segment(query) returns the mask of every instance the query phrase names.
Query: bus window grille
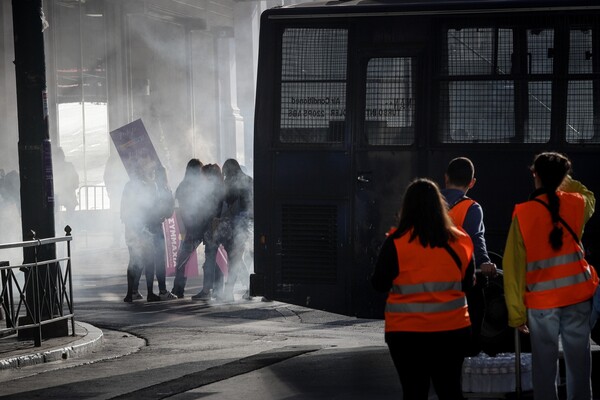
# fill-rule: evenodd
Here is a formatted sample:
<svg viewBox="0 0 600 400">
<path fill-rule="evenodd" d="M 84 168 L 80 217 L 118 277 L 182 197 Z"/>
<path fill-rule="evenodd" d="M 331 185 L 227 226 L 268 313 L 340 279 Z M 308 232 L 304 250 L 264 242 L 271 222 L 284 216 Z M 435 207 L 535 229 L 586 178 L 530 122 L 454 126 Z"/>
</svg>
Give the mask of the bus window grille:
<svg viewBox="0 0 600 400">
<path fill-rule="evenodd" d="M 525 139 L 525 143 L 546 143 L 550 140 L 551 126 L 551 112 L 552 90 L 552 81 L 528 82 L 528 112 L 527 135 Z"/>
<path fill-rule="evenodd" d="M 528 67 L 528 74 L 553 74 L 554 54 L 554 29 L 527 29 Z"/>
<path fill-rule="evenodd" d="M 514 86 L 512 81 L 502 80 L 488 80 L 486 81 L 460 81 L 442 82 L 440 89 L 440 118 L 442 131 L 441 133 L 442 141 L 448 143 L 456 142 L 469 143 L 508 143 L 514 135 L 515 124 L 514 119 Z"/>
<path fill-rule="evenodd" d="M 513 29 L 497 28 L 465 28 L 463 29 L 448 29 L 446 33 L 446 45 L 442 50 L 443 67 L 441 71 L 443 75 L 457 76 L 470 75 L 503 75 L 510 74 L 512 66 L 511 57 L 513 50 Z"/>
<path fill-rule="evenodd" d="M 282 211 L 281 270 L 282 283 L 297 284 L 335 284 L 337 280 L 337 260 L 338 256 L 337 247 L 337 207 L 325 205 L 283 205 Z"/>
<path fill-rule="evenodd" d="M 515 137 L 515 123 L 514 102 L 515 94 L 514 81 L 508 78 L 512 73 L 513 29 L 492 27 L 474 28 L 448 29 L 445 33 L 445 44 L 442 48 L 440 65 L 439 128 L 440 138 L 443 143 L 508 143 Z"/>
<path fill-rule="evenodd" d="M 592 42 L 593 31 L 589 28 L 584 28 L 580 29 L 572 29 L 570 33 L 569 60 L 569 74 L 588 74 L 593 72 Z"/>
<path fill-rule="evenodd" d="M 590 74 L 594 74 L 593 59 L 593 29 L 589 27 L 574 27 L 570 32 L 569 61 L 569 76 L 567 97 L 566 136 L 566 141 L 570 143 L 600 143 L 600 79 L 590 79 Z M 600 70 L 593 76 L 597 77 Z"/>
<path fill-rule="evenodd" d="M 566 134 L 567 142 L 572 143 L 591 142 L 596 143 L 600 143 L 600 111 L 594 111 L 594 93 L 596 93 L 596 104 L 600 103 L 600 80 L 573 80 L 568 82 L 567 109 Z"/>
<path fill-rule="evenodd" d="M 306 143 L 329 144 L 342 143 L 344 136 L 344 125 L 346 110 L 346 81 L 348 32 L 344 29 L 289 28 L 284 31 L 282 39 L 281 103 L 279 140 L 284 143 Z"/>
<path fill-rule="evenodd" d="M 413 58 L 409 57 L 399 58 L 375 58 L 370 60 L 367 67 L 366 90 L 365 123 L 364 129 L 368 144 L 373 145 L 411 145 L 414 141 L 415 130 L 414 126 L 415 120 L 415 84 L 413 78 Z"/>
</svg>

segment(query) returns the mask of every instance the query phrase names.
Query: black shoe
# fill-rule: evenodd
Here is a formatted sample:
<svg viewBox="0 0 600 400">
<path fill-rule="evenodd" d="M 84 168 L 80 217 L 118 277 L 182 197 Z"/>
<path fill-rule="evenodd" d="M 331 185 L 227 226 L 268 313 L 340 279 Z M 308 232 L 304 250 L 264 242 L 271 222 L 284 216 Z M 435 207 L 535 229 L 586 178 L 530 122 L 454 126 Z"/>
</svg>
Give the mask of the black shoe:
<svg viewBox="0 0 600 400">
<path fill-rule="evenodd" d="M 131 295 L 127 295 L 124 299 L 123 301 L 127 303 L 132 303 L 133 301 L 133 300 Z"/>
<path fill-rule="evenodd" d="M 202 290 L 197 294 L 191 297 L 192 300 L 210 300 L 211 298 L 210 292 Z"/>
<path fill-rule="evenodd" d="M 133 292 L 131 296 L 131 300 L 135 301 L 136 300 L 142 300 L 143 298 L 143 297 L 140 293 L 136 291 L 137 292 Z"/>
<path fill-rule="evenodd" d="M 148 302 L 154 302 L 161 301 L 161 298 L 157 295 L 153 293 L 149 293 L 151 294 L 148 294 L 147 299 Z"/>
</svg>

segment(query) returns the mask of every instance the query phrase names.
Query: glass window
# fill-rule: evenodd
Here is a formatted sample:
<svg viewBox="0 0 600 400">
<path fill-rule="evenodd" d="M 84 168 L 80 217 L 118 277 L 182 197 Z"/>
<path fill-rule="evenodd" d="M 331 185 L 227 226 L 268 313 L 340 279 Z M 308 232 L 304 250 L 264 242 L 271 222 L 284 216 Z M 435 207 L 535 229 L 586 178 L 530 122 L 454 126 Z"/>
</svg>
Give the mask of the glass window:
<svg viewBox="0 0 600 400">
<path fill-rule="evenodd" d="M 593 72 L 592 59 L 592 29 L 578 29 L 570 31 L 569 71 L 570 74 L 584 74 Z"/>
<path fill-rule="evenodd" d="M 280 117 L 280 141 L 287 143 L 341 143 L 343 139 L 346 102 L 347 29 L 320 29 L 298 28 L 299 29 L 285 29 L 282 40 L 281 112 Z"/>
<path fill-rule="evenodd" d="M 415 115 L 415 87 L 413 79 L 413 59 L 409 57 L 402 58 L 379 58 L 370 60 L 367 67 L 366 89 L 365 132 L 368 145 L 411 145 L 414 141 L 415 129 L 414 125 Z"/>
<path fill-rule="evenodd" d="M 572 143 L 585 142 L 600 143 L 600 81 L 598 77 L 599 69 L 593 64 L 594 28 L 585 24 L 575 24 L 564 34 L 568 34 L 568 61 L 555 58 L 561 54 L 555 53 L 555 30 L 549 27 L 525 29 L 526 45 L 525 54 L 517 53 L 520 49 L 513 49 L 512 33 L 511 29 L 473 28 L 447 30 L 445 38 L 447 42 L 441 52 L 440 71 L 439 129 L 442 142 L 500 143 L 515 139 L 524 143 L 548 143 L 552 135 L 552 119 L 553 86 L 560 87 L 559 96 L 567 83 L 567 109 L 553 110 L 566 117 L 565 140 Z M 557 76 L 554 69 L 555 59 L 557 64 L 568 68 L 568 82 Z M 511 59 L 523 60 L 523 71 L 512 71 Z M 515 126 L 515 107 L 520 107 L 520 126 Z M 565 98 L 559 98 L 554 104 L 562 104 Z"/>
<path fill-rule="evenodd" d="M 528 56 L 528 70 L 529 74 L 551 74 L 553 71 L 554 49 L 554 29 L 529 29 L 527 32 Z"/>
<path fill-rule="evenodd" d="M 444 73 L 452 76 L 461 75 L 474 75 L 509 74 L 511 70 L 511 57 L 513 45 L 512 29 L 486 28 L 465 28 L 463 29 L 448 29 L 447 34 L 446 61 L 447 69 Z"/>
<path fill-rule="evenodd" d="M 447 143 L 456 142 L 468 142 L 493 143 L 508 142 L 514 135 L 514 87 L 512 81 L 459 81 L 445 82 L 441 85 L 440 100 L 440 120 L 442 128 L 442 141 Z"/>
<path fill-rule="evenodd" d="M 529 110 L 528 114 L 527 135 L 525 139 L 525 143 L 544 143 L 549 142 L 551 130 L 551 118 L 552 82 L 548 81 L 540 82 L 528 82 L 528 106 Z"/>
<path fill-rule="evenodd" d="M 600 143 L 600 80 L 583 79 L 577 75 L 594 73 L 592 59 L 593 30 L 589 28 L 570 29 L 569 72 L 567 99 L 566 141 L 571 143 L 586 142 Z"/>
<path fill-rule="evenodd" d="M 491 27 L 447 29 L 446 34 L 446 53 L 441 61 L 441 75 L 439 103 L 439 124 L 441 141 L 447 143 L 457 142 L 468 143 L 501 143 L 508 142 L 515 136 L 514 97 L 514 82 L 506 77 L 512 73 L 513 29 Z"/>
<path fill-rule="evenodd" d="M 594 116 L 594 85 L 600 89 L 600 81 L 583 80 L 581 81 L 570 81 L 568 85 L 567 112 L 566 137 L 567 142 L 575 143 L 585 141 L 600 142 L 600 119 Z M 597 105 L 600 101 L 596 95 Z M 596 107 L 596 115 L 599 112 Z"/>
</svg>

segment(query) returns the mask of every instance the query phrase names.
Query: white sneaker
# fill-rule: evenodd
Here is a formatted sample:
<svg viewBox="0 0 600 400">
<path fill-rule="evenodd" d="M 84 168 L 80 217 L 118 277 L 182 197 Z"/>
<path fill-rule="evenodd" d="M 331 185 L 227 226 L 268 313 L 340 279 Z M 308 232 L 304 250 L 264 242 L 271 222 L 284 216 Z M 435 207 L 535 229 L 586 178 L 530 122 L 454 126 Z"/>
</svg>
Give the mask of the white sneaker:
<svg viewBox="0 0 600 400">
<path fill-rule="evenodd" d="M 174 300 L 179 298 L 169 291 L 164 291 L 166 292 L 160 292 L 159 295 L 161 301 Z"/>
</svg>

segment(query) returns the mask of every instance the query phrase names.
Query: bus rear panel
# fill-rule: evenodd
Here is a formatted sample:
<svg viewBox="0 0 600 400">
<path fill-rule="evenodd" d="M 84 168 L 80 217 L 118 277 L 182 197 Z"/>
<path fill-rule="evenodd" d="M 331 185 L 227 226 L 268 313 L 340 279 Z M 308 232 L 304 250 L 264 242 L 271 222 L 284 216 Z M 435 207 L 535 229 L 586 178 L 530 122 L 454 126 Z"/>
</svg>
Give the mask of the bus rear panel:
<svg viewBox="0 0 600 400">
<path fill-rule="evenodd" d="M 487 245 L 499 266 L 514 205 L 527 199 L 534 186 L 528 168 L 535 154 L 546 150 L 566 153 L 574 163 L 573 177 L 600 194 L 600 23 L 600 9 L 589 2 L 565 1 L 546 2 L 544 7 L 521 1 L 452 2 L 434 1 L 383 3 L 333 2 L 268 10 L 262 15 L 255 120 L 255 272 L 251 280 L 251 292 L 268 298 L 342 314 L 382 318 L 385 296 L 372 290 L 369 279 L 386 232 L 395 224 L 405 188 L 415 177 L 429 177 L 443 186 L 444 171 L 450 159 L 466 155 L 475 163 L 477 183 L 469 193 L 484 209 Z M 600 243 L 600 229 L 596 216 L 587 224 L 584 242 L 591 263 Z"/>
</svg>

